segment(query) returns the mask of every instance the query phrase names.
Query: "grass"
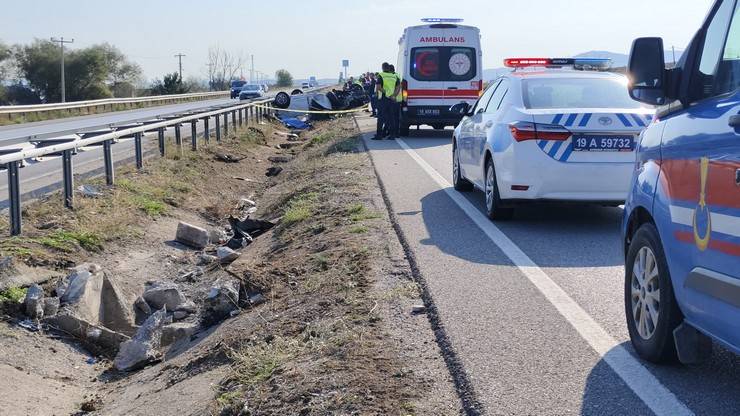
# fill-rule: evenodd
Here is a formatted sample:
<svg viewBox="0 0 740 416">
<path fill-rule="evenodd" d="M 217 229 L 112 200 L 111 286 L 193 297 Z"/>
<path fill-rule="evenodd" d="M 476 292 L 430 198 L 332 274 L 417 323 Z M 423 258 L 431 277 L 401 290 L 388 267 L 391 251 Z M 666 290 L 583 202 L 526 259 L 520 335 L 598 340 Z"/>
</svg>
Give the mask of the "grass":
<svg viewBox="0 0 740 416">
<path fill-rule="evenodd" d="M 325 132 L 318 134 L 310 139 L 306 147 L 312 147 L 321 145 L 328 142 L 332 140 L 336 137 L 336 133 L 328 131 L 330 132 Z"/>
<path fill-rule="evenodd" d="M 299 194 L 293 197 L 288 203 L 288 207 L 286 210 L 282 220 L 285 225 L 289 225 L 306 220 L 311 217 L 314 211 L 314 207 L 318 196 L 317 192 L 309 192 L 307 193 Z"/>
<path fill-rule="evenodd" d="M 46 236 L 38 238 L 38 242 L 43 245 L 51 248 L 66 252 L 71 252 L 76 250 L 78 246 L 89 251 L 99 251 L 102 249 L 103 237 L 90 232 L 58 230 Z"/>
<path fill-rule="evenodd" d="M 350 229 L 350 233 L 357 234 L 362 234 L 368 232 L 368 227 L 360 225 L 361 226 L 355 226 Z"/>
<path fill-rule="evenodd" d="M 347 208 L 347 213 L 351 221 L 356 222 L 371 219 L 379 218 L 381 216 L 379 214 L 368 210 L 362 203 L 354 203 Z"/>
<path fill-rule="evenodd" d="M 26 288 L 16 287 L 12 287 L 0 292 L 0 303 L 10 302 L 17 303 L 24 299 L 26 294 L 27 290 Z"/>
</svg>

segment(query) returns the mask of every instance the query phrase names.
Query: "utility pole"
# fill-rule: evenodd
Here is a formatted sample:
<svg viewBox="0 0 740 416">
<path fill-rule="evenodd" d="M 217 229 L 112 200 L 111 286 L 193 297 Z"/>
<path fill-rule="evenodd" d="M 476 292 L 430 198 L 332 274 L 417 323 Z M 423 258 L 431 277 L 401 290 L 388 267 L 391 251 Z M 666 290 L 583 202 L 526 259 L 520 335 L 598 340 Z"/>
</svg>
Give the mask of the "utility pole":
<svg viewBox="0 0 740 416">
<path fill-rule="evenodd" d="M 254 55 L 252 54 L 250 55 L 251 59 L 251 63 L 250 76 L 250 84 L 253 83 L 254 83 Z"/>
<path fill-rule="evenodd" d="M 69 40 L 65 40 L 63 36 L 58 39 L 51 37 L 51 42 L 59 43 L 61 50 L 61 101 L 62 103 L 66 102 L 65 85 L 65 72 L 64 49 L 64 43 L 70 43 L 68 44 L 74 43 L 74 39 Z"/>
<path fill-rule="evenodd" d="M 215 65 L 214 63 L 210 62 L 208 63 L 209 73 L 209 91 L 213 90 L 213 68 Z"/>
<path fill-rule="evenodd" d="M 179 53 L 175 55 L 174 55 L 179 61 L 179 74 L 180 80 L 182 83 L 183 78 L 182 77 L 182 58 L 186 56 L 185 54 Z"/>
</svg>

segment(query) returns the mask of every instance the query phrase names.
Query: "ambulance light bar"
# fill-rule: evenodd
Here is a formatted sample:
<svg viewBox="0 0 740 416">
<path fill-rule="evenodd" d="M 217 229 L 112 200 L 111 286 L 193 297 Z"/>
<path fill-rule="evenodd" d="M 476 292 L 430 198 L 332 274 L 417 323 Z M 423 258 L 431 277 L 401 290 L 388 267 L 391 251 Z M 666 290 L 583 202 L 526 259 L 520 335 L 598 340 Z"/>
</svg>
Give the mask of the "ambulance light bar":
<svg viewBox="0 0 740 416">
<path fill-rule="evenodd" d="M 464 19 L 458 18 L 424 18 L 420 21 L 427 23 L 458 23 L 463 22 Z"/>
<path fill-rule="evenodd" d="M 512 68 L 539 67 L 546 67 L 550 68 L 555 67 L 571 66 L 575 69 L 580 70 L 608 70 L 611 66 L 611 59 L 605 58 L 506 58 L 504 62 L 505 67 Z"/>
</svg>

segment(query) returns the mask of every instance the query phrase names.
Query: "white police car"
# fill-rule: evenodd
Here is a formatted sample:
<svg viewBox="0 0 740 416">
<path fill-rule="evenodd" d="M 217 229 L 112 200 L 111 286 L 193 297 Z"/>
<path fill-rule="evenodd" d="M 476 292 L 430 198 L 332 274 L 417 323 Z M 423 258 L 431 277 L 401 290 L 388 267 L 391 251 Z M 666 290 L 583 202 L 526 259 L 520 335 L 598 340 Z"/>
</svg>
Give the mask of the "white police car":
<svg viewBox="0 0 740 416">
<path fill-rule="evenodd" d="M 634 147 L 640 133 L 652 121 L 654 110 L 631 100 L 627 90 L 627 78 L 619 74 L 602 72 L 611 65 L 609 59 L 506 59 L 505 65 L 516 70 L 493 81 L 472 108 L 466 103 L 457 104 L 450 110 L 466 114 L 453 133 L 453 181 L 456 190 L 465 191 L 477 188 L 485 191 L 487 215 L 494 220 L 511 218 L 515 205 L 533 201 L 576 201 L 619 206 L 626 198 L 634 163 Z"/>
</svg>

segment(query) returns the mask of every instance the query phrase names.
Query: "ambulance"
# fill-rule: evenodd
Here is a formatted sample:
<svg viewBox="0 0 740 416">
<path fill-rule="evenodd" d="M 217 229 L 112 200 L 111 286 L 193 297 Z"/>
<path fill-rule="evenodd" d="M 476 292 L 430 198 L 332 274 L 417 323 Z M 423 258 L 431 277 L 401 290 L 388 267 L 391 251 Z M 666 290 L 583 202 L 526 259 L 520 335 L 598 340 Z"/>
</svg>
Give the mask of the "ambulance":
<svg viewBox="0 0 740 416">
<path fill-rule="evenodd" d="M 461 115 L 448 111 L 452 105 L 464 102 L 474 105 L 482 90 L 482 57 L 479 28 L 461 25 L 462 19 L 427 18 L 421 20 L 425 24 L 406 28 L 399 42 L 399 51 L 396 71 L 402 78 L 402 96 L 400 131 L 402 136 L 407 136 L 411 126 L 428 125 L 436 129 L 443 129 L 447 126 L 455 126 L 461 121 Z"/>
</svg>

